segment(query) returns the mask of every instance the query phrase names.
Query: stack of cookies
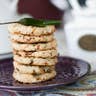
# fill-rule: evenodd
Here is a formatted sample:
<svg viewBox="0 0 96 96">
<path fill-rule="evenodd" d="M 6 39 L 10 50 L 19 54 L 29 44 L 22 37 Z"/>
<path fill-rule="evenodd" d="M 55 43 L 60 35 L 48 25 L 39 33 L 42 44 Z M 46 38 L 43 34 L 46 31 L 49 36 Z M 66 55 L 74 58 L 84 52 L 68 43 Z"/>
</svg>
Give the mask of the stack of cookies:
<svg viewBox="0 0 96 96">
<path fill-rule="evenodd" d="M 51 79 L 56 76 L 55 66 L 57 62 L 57 52 L 56 45 L 57 47 L 56 40 L 54 38 L 55 27 L 51 25 L 49 27 L 49 25 L 45 27 L 28 26 L 22 25 L 18 23 L 13 23 L 8 26 L 8 30 L 9 30 L 12 43 L 14 58 L 13 64 L 14 66 L 14 70 L 13 75 L 14 79 L 20 82 L 25 83 L 35 83 L 45 81 Z"/>
</svg>

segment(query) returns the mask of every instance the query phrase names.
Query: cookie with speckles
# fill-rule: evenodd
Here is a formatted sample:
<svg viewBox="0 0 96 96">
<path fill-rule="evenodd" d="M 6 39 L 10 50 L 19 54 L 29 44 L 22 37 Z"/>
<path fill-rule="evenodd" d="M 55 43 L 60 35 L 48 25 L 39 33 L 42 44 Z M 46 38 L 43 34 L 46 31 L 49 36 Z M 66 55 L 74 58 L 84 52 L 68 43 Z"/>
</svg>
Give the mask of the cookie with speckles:
<svg viewBox="0 0 96 96">
<path fill-rule="evenodd" d="M 20 51 L 41 51 L 53 49 L 56 49 L 57 45 L 56 40 L 55 39 L 51 41 L 46 43 L 42 43 L 32 44 L 25 44 L 14 42 L 12 40 L 12 45 L 13 49 Z"/>
<path fill-rule="evenodd" d="M 14 55 L 14 60 L 22 64 L 29 65 L 34 65 L 38 66 L 36 65 L 41 66 L 51 66 L 56 65 L 57 61 L 57 57 L 51 58 L 41 58 L 27 57 L 23 57 L 18 55 Z"/>
<path fill-rule="evenodd" d="M 23 83 L 36 83 L 46 81 L 51 79 L 55 77 L 56 75 L 56 71 L 54 71 L 54 70 L 49 73 L 46 73 L 38 75 L 34 74 L 36 75 L 29 74 L 25 74 L 21 73 L 16 70 L 14 70 L 13 75 L 13 76 L 15 80 L 20 82 Z"/>
<path fill-rule="evenodd" d="M 19 63 L 15 61 L 13 62 L 14 68 L 14 69 L 19 71 L 20 73 L 29 74 L 42 74 L 50 72 L 53 70 L 55 70 L 55 66 L 50 66 L 52 67 L 48 66 L 36 66 L 24 65 Z"/>
<path fill-rule="evenodd" d="M 29 44 L 29 43 L 33 44 L 31 43 L 38 43 L 45 42 L 43 43 L 48 42 L 49 42 L 53 40 L 54 40 L 54 38 L 53 34 L 49 35 L 35 36 L 30 36 L 18 34 L 10 34 L 11 41 L 12 40 L 16 42 L 25 43 Z"/>
<path fill-rule="evenodd" d="M 13 52 L 16 56 L 17 55 L 24 57 L 31 57 L 44 58 L 52 58 L 57 56 L 58 54 L 56 49 L 52 49 L 50 50 L 41 51 L 31 52 L 23 51 L 13 50 Z"/>
<path fill-rule="evenodd" d="M 9 32 L 12 34 L 20 34 L 25 35 L 38 36 L 46 35 L 53 34 L 55 31 L 55 26 L 51 25 L 48 25 L 44 27 L 28 26 L 27 26 L 17 23 L 13 23 L 12 25 L 11 23 L 8 27 Z"/>
</svg>

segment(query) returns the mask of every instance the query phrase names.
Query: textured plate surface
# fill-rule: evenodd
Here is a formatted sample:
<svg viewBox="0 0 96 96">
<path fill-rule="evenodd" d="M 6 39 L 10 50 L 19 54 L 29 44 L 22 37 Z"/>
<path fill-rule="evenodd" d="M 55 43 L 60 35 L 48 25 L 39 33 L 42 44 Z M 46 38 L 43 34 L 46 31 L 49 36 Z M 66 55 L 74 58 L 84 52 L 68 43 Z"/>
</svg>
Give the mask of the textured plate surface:
<svg viewBox="0 0 96 96">
<path fill-rule="evenodd" d="M 25 91 L 23 90 L 40 90 L 47 89 L 59 86 L 70 84 L 74 82 L 86 74 L 87 74 L 90 69 L 90 67 L 88 63 L 84 61 L 69 57 L 59 57 L 58 60 L 59 61 L 57 65 L 56 66 L 57 76 L 53 79 L 45 82 L 34 84 L 23 84 L 19 83 L 13 79 L 12 75 L 13 71 L 12 59 L 8 59 L 0 61 L 0 89 L 8 89 L 21 91 L 21 90 Z"/>
</svg>

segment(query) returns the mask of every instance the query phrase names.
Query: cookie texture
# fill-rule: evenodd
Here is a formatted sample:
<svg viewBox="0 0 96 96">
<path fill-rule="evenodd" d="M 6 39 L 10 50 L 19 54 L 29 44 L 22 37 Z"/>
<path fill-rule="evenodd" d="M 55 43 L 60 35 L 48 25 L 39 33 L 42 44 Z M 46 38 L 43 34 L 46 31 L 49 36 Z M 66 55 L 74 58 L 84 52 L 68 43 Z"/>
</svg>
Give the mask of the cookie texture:
<svg viewBox="0 0 96 96">
<path fill-rule="evenodd" d="M 13 73 L 13 75 L 14 79 L 22 83 L 36 83 L 46 81 L 51 79 L 55 77 L 56 75 L 56 71 L 51 71 L 50 73 L 46 73 L 38 75 L 27 74 L 23 74 L 15 70 Z"/>
<path fill-rule="evenodd" d="M 17 23 L 12 23 L 14 24 L 9 24 L 8 29 L 10 33 L 10 37 L 12 44 L 11 42 L 13 49 L 13 65 L 14 69 L 13 74 L 13 78 L 17 81 L 23 83 L 36 83 L 46 81 L 51 79 L 55 77 L 56 76 L 55 65 L 57 64 L 58 60 L 57 55 L 58 57 L 57 48 L 57 43 L 55 37 L 54 39 L 55 26 L 53 25 L 48 25 L 44 27 L 31 26 L 27 26 Z"/>
<path fill-rule="evenodd" d="M 32 26 L 28 26 L 22 25 L 18 23 L 12 23 L 14 24 L 10 24 L 8 27 L 9 32 L 12 34 L 21 34 L 26 35 L 39 36 L 53 34 L 51 33 L 55 32 L 55 26 L 51 25 L 49 25 L 45 27 L 40 27 Z"/>
<path fill-rule="evenodd" d="M 39 58 L 29 57 L 31 58 L 27 57 L 23 57 L 18 55 L 14 55 L 14 60 L 22 64 L 28 65 L 32 65 L 45 66 L 52 66 L 56 64 L 57 62 L 57 57 L 51 58 Z"/>
<path fill-rule="evenodd" d="M 21 64 L 15 61 L 13 62 L 14 68 L 14 69 L 20 72 L 20 73 L 27 74 L 41 74 L 48 73 L 49 71 L 49 73 L 54 70 L 55 70 L 55 66 L 50 66 L 52 67 L 48 66 L 29 66 L 31 65 L 28 66 Z"/>
<path fill-rule="evenodd" d="M 15 50 L 12 52 L 16 55 L 18 55 L 24 57 L 31 57 L 44 58 L 52 58 L 57 56 L 58 54 L 56 49 L 50 49 L 52 50 L 40 51 L 33 52 L 21 51 Z"/>
<path fill-rule="evenodd" d="M 15 41 L 15 42 L 28 43 L 34 43 L 47 42 L 54 40 L 54 36 L 52 35 L 48 35 L 44 36 L 46 35 L 42 36 L 44 35 L 40 36 L 30 36 L 18 34 L 11 34 L 10 36 L 11 40 Z"/>
<path fill-rule="evenodd" d="M 56 49 L 57 45 L 55 38 L 54 40 L 53 40 L 50 42 L 44 43 L 30 44 L 25 44 L 14 42 L 12 40 L 12 45 L 13 49 L 20 51 L 40 51 L 45 50 Z"/>
</svg>

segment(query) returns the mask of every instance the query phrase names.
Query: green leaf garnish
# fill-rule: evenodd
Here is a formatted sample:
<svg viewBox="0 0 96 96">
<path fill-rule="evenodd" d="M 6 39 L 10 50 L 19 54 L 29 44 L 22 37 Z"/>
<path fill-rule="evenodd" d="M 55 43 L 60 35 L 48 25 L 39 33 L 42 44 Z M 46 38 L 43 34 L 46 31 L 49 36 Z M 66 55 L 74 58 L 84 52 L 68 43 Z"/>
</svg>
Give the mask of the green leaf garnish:
<svg viewBox="0 0 96 96">
<path fill-rule="evenodd" d="M 57 20 L 41 20 L 30 18 L 24 18 L 20 20 L 17 22 L 23 25 L 30 26 L 30 25 L 34 26 L 43 27 L 49 25 L 60 25 L 61 23 L 61 21 Z"/>
</svg>

